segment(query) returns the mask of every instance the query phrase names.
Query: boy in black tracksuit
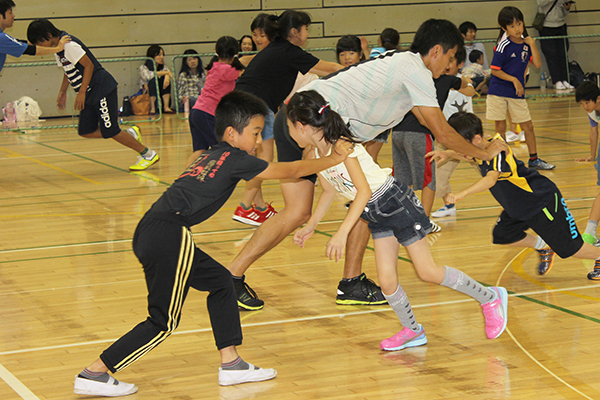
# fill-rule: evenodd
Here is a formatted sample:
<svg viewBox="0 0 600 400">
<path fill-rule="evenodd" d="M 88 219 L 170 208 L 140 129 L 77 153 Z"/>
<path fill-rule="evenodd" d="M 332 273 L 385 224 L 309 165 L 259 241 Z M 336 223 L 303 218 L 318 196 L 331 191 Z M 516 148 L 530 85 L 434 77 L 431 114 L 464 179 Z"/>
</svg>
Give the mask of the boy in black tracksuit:
<svg viewBox="0 0 600 400">
<path fill-rule="evenodd" d="M 276 370 L 258 368 L 243 361 L 237 354 L 236 347 L 243 342 L 236 294 L 230 272 L 224 267 L 194 245 L 190 227 L 206 220 L 219 210 L 231 195 L 239 180 L 297 178 L 314 173 L 342 162 L 350 151 L 351 143 L 339 143 L 331 156 L 323 159 L 283 163 L 269 163 L 253 156 L 260 142 L 260 134 L 268 111 L 263 101 L 250 94 L 235 91 L 223 97 L 216 111 L 216 137 L 221 141 L 199 157 L 153 205 L 139 223 L 133 239 L 133 251 L 143 265 L 148 291 L 148 318 L 118 340 L 101 354 L 97 360 L 81 372 L 75 379 L 74 393 L 107 396 L 121 396 L 137 392 L 135 385 L 117 381 L 107 373 L 120 371 L 136 361 L 163 341 L 176 329 L 189 287 L 208 292 L 207 305 L 217 347 L 221 354 L 222 363 L 219 372 L 219 385 L 226 385 L 267 380 L 276 377 Z"/>
</svg>

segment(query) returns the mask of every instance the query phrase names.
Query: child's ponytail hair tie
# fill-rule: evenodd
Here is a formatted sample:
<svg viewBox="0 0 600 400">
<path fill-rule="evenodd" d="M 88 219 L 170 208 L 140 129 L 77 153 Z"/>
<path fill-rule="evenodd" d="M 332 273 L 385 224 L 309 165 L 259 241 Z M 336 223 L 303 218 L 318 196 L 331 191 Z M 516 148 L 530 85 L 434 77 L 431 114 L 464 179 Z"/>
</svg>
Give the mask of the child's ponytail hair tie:
<svg viewBox="0 0 600 400">
<path fill-rule="evenodd" d="M 318 113 L 320 115 L 326 115 L 326 109 L 327 111 L 330 107 L 330 104 L 328 103 L 326 103 L 319 108 Z"/>
</svg>

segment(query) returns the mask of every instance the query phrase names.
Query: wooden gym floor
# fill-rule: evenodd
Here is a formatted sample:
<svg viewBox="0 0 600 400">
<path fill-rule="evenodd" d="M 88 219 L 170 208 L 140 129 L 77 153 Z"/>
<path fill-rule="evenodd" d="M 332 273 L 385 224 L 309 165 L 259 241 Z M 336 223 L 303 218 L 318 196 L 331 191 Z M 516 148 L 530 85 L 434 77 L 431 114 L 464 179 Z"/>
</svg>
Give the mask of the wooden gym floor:
<svg viewBox="0 0 600 400">
<path fill-rule="evenodd" d="M 437 262 L 460 268 L 484 284 L 505 286 L 510 292 L 508 329 L 498 340 L 486 340 L 481 309 L 475 301 L 449 289 L 420 282 L 403 250 L 399 255 L 399 272 L 419 322 L 425 327 L 429 341 L 426 346 L 386 354 L 378 349 L 379 341 L 401 329 L 390 307 L 337 306 L 334 298 L 343 267 L 324 258 L 324 244 L 346 214 L 340 197 L 304 250 L 294 246 L 289 238 L 260 260 L 247 272 L 247 280 L 266 303 L 263 311 L 241 313 L 245 339 L 239 350 L 244 359 L 259 366 L 276 368 L 280 374 L 273 381 L 229 387 L 217 386 L 218 361 L 205 306 L 205 293 L 190 291 L 178 331 L 159 347 L 115 377 L 140 386 L 131 399 L 502 399 L 600 399 L 599 369 L 594 346 L 600 327 L 600 284 L 585 279 L 594 262 L 559 258 L 549 276 L 536 276 L 537 256 L 532 251 L 491 245 L 491 229 L 501 210 L 488 192 L 459 202 L 457 217 L 441 219 L 442 233 L 428 236 Z M 161 161 L 147 171 L 135 175 L 126 169 L 136 161 L 136 154 L 112 141 L 79 139 L 74 129 L 33 131 L 22 134 L 0 133 L 0 306 L 0 398 L 5 400 L 30 399 L 76 399 L 72 391 L 73 377 L 116 339 L 146 317 L 146 291 L 141 267 L 131 251 L 131 239 L 138 220 L 181 171 L 191 148 L 187 123 L 171 115 L 156 123 L 140 123 L 146 144 L 160 152 Z M 541 157 L 557 165 L 556 171 L 543 173 L 558 184 L 581 230 L 585 229 L 590 206 L 598 191 L 593 163 L 576 163 L 573 159 L 589 154 L 588 118 L 572 98 L 529 100 Z M 241 184 L 225 207 L 209 221 L 194 228 L 196 244 L 226 266 L 255 230 L 230 219 L 245 187 Z M 461 189 L 479 177 L 469 165 L 461 165 L 453 177 L 453 188 Z M 265 197 L 279 210 L 283 205 L 277 181 L 264 183 Z M 372 248 L 368 249 L 363 268 L 369 277 L 377 281 Z M 383 165 L 391 165 L 391 145 L 385 145 L 380 160 Z M 526 160 L 526 146 L 515 144 L 515 154 Z M 484 116 L 484 101 L 476 102 L 477 115 Z"/>
</svg>

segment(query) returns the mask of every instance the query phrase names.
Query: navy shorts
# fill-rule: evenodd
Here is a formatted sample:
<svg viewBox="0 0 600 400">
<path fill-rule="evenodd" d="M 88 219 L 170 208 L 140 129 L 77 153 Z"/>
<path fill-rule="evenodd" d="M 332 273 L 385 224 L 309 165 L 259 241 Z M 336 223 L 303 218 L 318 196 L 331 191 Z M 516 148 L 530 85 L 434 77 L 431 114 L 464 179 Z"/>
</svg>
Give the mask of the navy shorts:
<svg viewBox="0 0 600 400">
<path fill-rule="evenodd" d="M 190 113 L 189 120 L 190 129 L 193 143 L 193 151 L 203 150 L 207 150 L 212 146 L 218 144 L 215 134 L 215 117 L 208 113 L 198 109 L 193 108 Z"/>
<path fill-rule="evenodd" d="M 394 236 L 400 244 L 406 247 L 426 237 L 432 228 L 430 220 L 427 216 L 420 201 L 413 191 L 406 185 L 389 177 L 385 184 L 373 194 L 371 199 L 367 204 L 361 216 L 368 224 L 374 240 Z"/>
<path fill-rule="evenodd" d="M 290 137 L 289 130 L 287 123 L 287 118 L 285 110 L 286 105 L 282 105 L 275 118 L 273 126 L 273 130 L 277 151 L 278 162 L 288 162 L 302 160 L 303 154 L 303 149 Z M 316 173 L 302 178 L 315 183 L 317 178 Z"/>
<path fill-rule="evenodd" d="M 555 200 L 531 218 L 523 221 L 511 218 L 505 210 L 503 210 L 493 230 L 493 244 L 509 244 L 517 242 L 526 237 L 526 230 L 530 228 L 535 232 L 562 258 L 570 257 L 579 251 L 583 245 L 583 240 L 578 230 L 573 217 L 559 191 L 555 192 Z"/>
<path fill-rule="evenodd" d="M 78 134 L 82 136 L 94 133 L 99 128 L 103 138 L 112 138 L 121 132 L 118 122 L 118 115 L 119 109 L 117 89 L 114 89 L 111 93 L 97 102 L 89 104 L 85 104 L 84 109 L 80 112 L 78 130 Z"/>
</svg>

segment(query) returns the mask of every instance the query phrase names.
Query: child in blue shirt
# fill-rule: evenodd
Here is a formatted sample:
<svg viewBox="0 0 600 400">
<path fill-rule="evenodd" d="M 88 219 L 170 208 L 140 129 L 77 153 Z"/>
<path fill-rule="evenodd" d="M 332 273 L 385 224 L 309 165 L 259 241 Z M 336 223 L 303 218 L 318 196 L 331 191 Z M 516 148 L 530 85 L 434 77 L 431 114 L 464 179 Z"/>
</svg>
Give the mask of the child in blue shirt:
<svg viewBox="0 0 600 400">
<path fill-rule="evenodd" d="M 25 42 L 16 39 L 4 32 L 7 29 L 12 27 L 14 22 L 15 17 L 13 10 L 15 3 L 11 0 L 0 0 L 0 71 L 2 70 L 6 60 L 6 56 L 10 55 L 14 57 L 19 57 L 24 54 L 33 56 L 35 55 L 39 56 L 57 53 L 63 50 L 64 44 L 70 41 L 70 36 L 64 36 L 58 43 L 56 47 L 42 47 L 33 45 L 29 45 Z"/>
<path fill-rule="evenodd" d="M 499 12 L 498 21 L 501 27 L 501 36 L 506 32 L 507 37 L 496 45 L 491 66 L 492 76 L 489 87 L 486 103 L 486 119 L 495 121 L 495 128 L 505 139 L 507 109 L 509 111 L 513 122 L 520 124 L 525 133 L 525 137 L 530 156 L 528 166 L 533 169 L 544 170 L 554 169 L 555 165 L 546 162 L 537 157 L 537 148 L 533 125 L 526 101 L 524 97 L 525 73 L 530 60 L 537 69 L 541 66 L 541 59 L 534 40 L 528 34 L 523 22 L 524 18 L 522 13 L 517 7 L 505 7 Z"/>
</svg>

